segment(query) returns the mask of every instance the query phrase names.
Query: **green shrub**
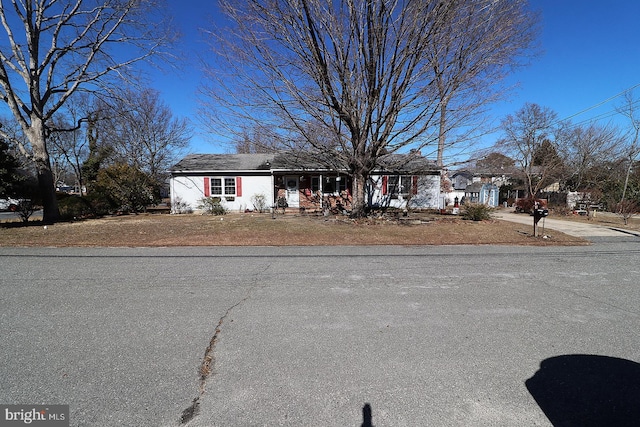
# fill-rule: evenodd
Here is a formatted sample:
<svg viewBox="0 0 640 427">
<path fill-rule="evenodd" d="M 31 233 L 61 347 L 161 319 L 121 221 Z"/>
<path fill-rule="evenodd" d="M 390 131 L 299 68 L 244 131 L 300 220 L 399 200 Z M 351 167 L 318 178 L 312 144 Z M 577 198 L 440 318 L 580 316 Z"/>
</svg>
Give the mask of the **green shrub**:
<svg viewBox="0 0 640 427">
<path fill-rule="evenodd" d="M 109 214 L 112 207 L 103 195 L 94 192 L 82 197 L 78 195 L 73 195 L 62 193 L 57 193 L 60 215 L 63 220 L 69 220 L 103 216 Z"/>
<path fill-rule="evenodd" d="M 114 210 L 108 198 L 103 194 L 99 192 L 92 192 L 83 197 L 90 207 L 93 215 L 98 217 L 110 214 Z"/>
<path fill-rule="evenodd" d="M 224 215 L 227 213 L 227 209 L 223 205 L 220 197 L 208 197 L 201 199 L 201 204 L 197 207 L 203 210 L 205 214 L 220 215 Z"/>
<path fill-rule="evenodd" d="M 463 212 L 463 218 L 469 220 L 478 221 L 487 220 L 491 218 L 491 213 L 493 209 L 487 205 L 481 204 L 465 204 Z"/>
<path fill-rule="evenodd" d="M 66 220 L 85 218 L 93 215 L 93 211 L 88 201 L 77 195 L 71 195 L 64 193 L 57 193 L 58 205 L 61 219 Z"/>
<path fill-rule="evenodd" d="M 136 213 L 144 211 L 147 206 L 159 202 L 159 192 L 158 187 L 151 176 L 140 170 L 132 166 L 120 163 L 112 165 L 99 171 L 97 177 L 93 192 L 98 194 L 109 204 L 111 208 L 121 212 L 130 213 Z"/>
</svg>

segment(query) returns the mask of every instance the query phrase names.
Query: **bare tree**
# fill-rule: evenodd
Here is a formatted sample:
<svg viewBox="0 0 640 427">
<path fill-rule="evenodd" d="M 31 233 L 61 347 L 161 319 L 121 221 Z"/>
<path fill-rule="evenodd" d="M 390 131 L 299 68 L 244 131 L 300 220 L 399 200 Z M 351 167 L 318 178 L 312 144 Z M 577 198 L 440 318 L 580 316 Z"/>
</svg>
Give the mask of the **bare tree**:
<svg viewBox="0 0 640 427">
<path fill-rule="evenodd" d="M 632 200 L 624 200 L 617 203 L 613 206 L 613 210 L 622 218 L 625 225 L 628 225 L 629 220 L 640 212 L 640 208 L 636 202 Z"/>
<path fill-rule="evenodd" d="M 54 114 L 79 90 L 96 90 L 102 83 L 108 91 L 109 83 L 131 74 L 133 65 L 158 53 L 172 35 L 159 17 L 160 6 L 154 0 L 115 0 L 111 1 L 95 0 L 0 0 L 0 20 L 4 32 L 0 46 L 0 96 L 27 137 L 31 147 L 19 144 L 21 152 L 35 163 L 44 209 L 43 220 L 48 223 L 57 220 L 59 216 L 49 156 L 47 140 L 52 130 L 50 122 Z"/>
<path fill-rule="evenodd" d="M 434 85 L 439 99 L 437 165 L 443 168 L 445 149 L 465 141 L 469 142 L 474 133 L 481 132 L 486 127 L 483 122 L 486 105 L 506 94 L 506 88 L 500 85 L 505 76 L 518 64 L 518 60 L 526 59 L 525 53 L 532 45 L 537 33 L 537 16 L 530 12 L 526 13 L 526 0 L 506 1 L 481 0 L 483 1 L 455 1 L 458 5 L 450 16 L 447 31 L 439 31 L 430 40 L 432 47 L 428 52 L 433 70 Z"/>
<path fill-rule="evenodd" d="M 638 111 L 638 104 L 640 100 L 635 99 L 632 92 L 630 91 L 625 93 L 625 101 L 624 105 L 618 108 L 618 112 L 625 116 L 629 121 L 629 129 L 625 138 L 626 142 L 623 152 L 623 156 L 627 162 L 626 172 L 620 204 L 622 205 L 625 200 L 626 195 L 629 184 L 629 179 L 635 162 L 640 154 L 640 114 Z"/>
<path fill-rule="evenodd" d="M 235 26 L 214 33 L 218 63 L 211 69 L 211 86 L 207 93 L 209 100 L 204 115 L 217 130 L 238 134 L 238 124 L 257 121 L 270 128 L 286 146 L 313 148 L 314 158 L 341 165 L 352 176 L 352 216 L 363 216 L 366 206 L 366 182 L 381 156 L 411 147 L 417 155 L 438 140 L 437 128 L 440 97 L 434 84 L 433 49 L 442 49 L 437 42 L 443 33 L 451 31 L 450 23 L 461 10 L 478 1 L 466 0 L 444 2 L 401 0 L 366 1 L 362 0 L 258 0 L 230 1 L 222 0 L 222 9 Z M 502 10 L 511 16 L 513 22 L 525 22 L 525 2 L 517 2 L 517 7 Z M 483 56 L 486 44 L 459 51 L 463 55 Z M 495 38 L 494 48 L 521 34 L 507 33 L 503 39 Z M 515 2 L 499 1 L 481 1 L 484 5 Z M 320 126 L 323 132 L 313 131 Z"/>
<path fill-rule="evenodd" d="M 250 154 L 253 153 L 271 153 L 287 147 L 279 147 L 279 138 L 271 136 L 271 130 L 257 123 L 251 123 L 252 127 L 246 129 L 234 139 L 234 144 L 236 153 Z"/>
<path fill-rule="evenodd" d="M 100 133 L 103 144 L 109 144 L 111 159 L 117 163 L 126 163 L 146 173 L 158 183 L 162 183 L 170 166 L 174 164 L 188 146 L 192 132 L 189 123 L 186 119 L 174 117 L 170 108 L 161 100 L 158 92 L 150 89 L 140 91 L 126 90 L 109 104 L 104 104 L 100 109 L 103 117 L 99 123 Z"/>
<path fill-rule="evenodd" d="M 557 114 L 549 108 L 528 103 L 513 115 L 508 115 L 502 122 L 501 126 L 504 137 L 498 142 L 497 146 L 518 163 L 524 175 L 527 193 L 531 197 L 535 197 L 536 193 L 548 183 L 548 179 L 556 173 L 561 165 L 561 159 L 555 147 L 554 136 L 557 131 Z"/>
<path fill-rule="evenodd" d="M 65 129 L 61 131 L 52 130 L 49 136 L 48 142 L 50 155 L 52 158 L 52 167 L 55 176 L 56 163 L 60 163 L 64 165 L 65 169 L 71 169 L 75 180 L 74 184 L 78 189 L 81 196 L 85 185 L 83 166 L 89 155 L 88 139 L 84 129 L 75 125 L 81 121 L 88 121 L 90 116 L 89 110 L 93 108 L 88 96 L 72 97 L 63 108 L 61 108 L 51 120 L 51 129 Z M 56 184 L 59 179 L 55 179 Z"/>
<path fill-rule="evenodd" d="M 593 180 L 600 180 L 608 177 L 593 175 L 593 172 L 598 170 L 600 165 L 618 155 L 622 141 L 619 129 L 615 126 L 592 123 L 585 126 L 563 123 L 560 127 L 558 135 L 558 148 L 567 166 L 566 170 L 565 183 L 568 189 L 574 191 L 584 190 L 590 188 L 594 188 L 599 184 Z"/>
</svg>

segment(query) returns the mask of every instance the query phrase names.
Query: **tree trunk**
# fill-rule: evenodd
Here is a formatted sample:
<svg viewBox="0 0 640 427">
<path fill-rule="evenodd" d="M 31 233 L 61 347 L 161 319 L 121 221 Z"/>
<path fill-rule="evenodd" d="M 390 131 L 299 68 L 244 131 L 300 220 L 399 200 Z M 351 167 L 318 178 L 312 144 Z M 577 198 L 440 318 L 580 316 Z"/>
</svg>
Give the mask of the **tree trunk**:
<svg viewBox="0 0 640 427">
<path fill-rule="evenodd" d="M 89 152 L 87 158 L 81 166 L 83 181 L 86 188 L 87 194 L 91 193 L 96 182 L 98 173 L 105 156 L 105 150 L 101 149 L 98 144 L 99 134 L 97 123 L 98 119 L 96 115 L 90 113 L 87 123 L 87 128 L 86 135 L 88 142 Z"/>
<path fill-rule="evenodd" d="M 43 211 L 43 222 L 46 224 L 51 224 L 59 220 L 59 212 L 55 190 L 55 185 L 49 155 L 46 146 L 46 141 L 44 125 L 40 119 L 33 119 L 29 130 L 28 135 L 33 151 L 33 157 L 35 164 L 37 176 L 39 193 L 42 199 Z"/>
<path fill-rule="evenodd" d="M 36 166 L 39 190 L 42 198 L 43 212 L 43 223 L 48 224 L 52 224 L 59 220 L 59 211 L 55 191 L 53 176 L 48 158 L 36 161 Z"/>
<path fill-rule="evenodd" d="M 367 201 L 366 194 L 366 182 L 367 178 L 364 174 L 360 173 L 354 173 L 352 176 L 352 203 L 351 218 L 360 218 L 366 216 Z"/>
<path fill-rule="evenodd" d="M 443 99 L 440 104 L 439 132 L 438 138 L 437 161 L 437 167 L 442 169 L 444 165 L 444 156 L 446 137 L 446 118 L 448 99 Z"/>
<path fill-rule="evenodd" d="M 630 175 L 632 171 L 634 162 L 634 156 L 630 153 L 629 160 L 629 165 L 627 169 L 624 183 L 623 187 L 622 196 L 620 202 L 621 203 L 625 202 L 626 192 L 627 192 Z"/>
</svg>

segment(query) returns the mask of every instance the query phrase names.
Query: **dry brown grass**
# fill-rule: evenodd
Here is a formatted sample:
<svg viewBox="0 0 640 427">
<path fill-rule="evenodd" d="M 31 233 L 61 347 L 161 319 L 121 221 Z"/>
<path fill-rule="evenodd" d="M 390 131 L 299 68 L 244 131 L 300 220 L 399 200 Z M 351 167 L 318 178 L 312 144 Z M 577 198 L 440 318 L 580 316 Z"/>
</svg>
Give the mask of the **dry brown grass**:
<svg viewBox="0 0 640 427">
<path fill-rule="evenodd" d="M 212 246 L 244 245 L 253 246 L 336 245 L 458 245 L 462 244 L 481 245 L 487 244 L 518 245 L 585 245 L 587 241 L 553 231 L 548 239 L 535 238 L 531 236 L 531 227 L 498 220 L 475 222 L 452 217 L 415 215 L 405 219 L 352 220 L 342 217 L 327 217 L 296 215 L 280 215 L 273 219 L 270 214 L 241 214 L 236 213 L 223 216 L 180 215 L 154 214 L 120 216 L 51 225 L 46 228 L 35 221 L 29 226 L 19 226 L 7 223 L 0 225 L 0 246 L 117 247 Z"/>
</svg>

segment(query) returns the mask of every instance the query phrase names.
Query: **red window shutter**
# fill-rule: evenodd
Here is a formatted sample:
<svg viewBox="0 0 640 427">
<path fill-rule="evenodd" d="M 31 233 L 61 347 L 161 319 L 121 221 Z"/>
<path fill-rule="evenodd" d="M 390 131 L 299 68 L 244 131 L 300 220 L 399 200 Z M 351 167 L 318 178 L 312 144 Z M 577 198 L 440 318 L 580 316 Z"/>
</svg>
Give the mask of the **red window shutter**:
<svg viewBox="0 0 640 427">
<path fill-rule="evenodd" d="M 418 192 L 418 176 L 412 176 L 411 193 L 412 195 L 416 195 Z"/>
<path fill-rule="evenodd" d="M 237 197 L 241 197 L 242 195 L 242 177 L 238 177 L 240 176 L 236 177 L 236 195 Z"/>
<path fill-rule="evenodd" d="M 386 195 L 388 191 L 388 176 L 384 175 L 382 178 L 382 188 L 381 190 L 383 195 Z"/>
<path fill-rule="evenodd" d="M 204 180 L 204 195 L 205 197 L 209 197 L 211 188 L 210 185 L 210 179 L 209 177 L 205 177 Z"/>
</svg>

